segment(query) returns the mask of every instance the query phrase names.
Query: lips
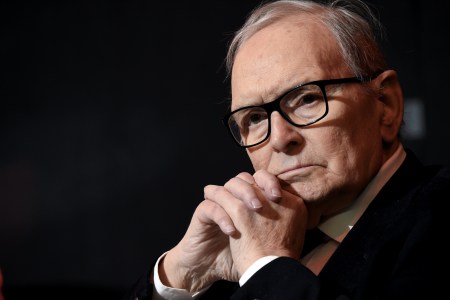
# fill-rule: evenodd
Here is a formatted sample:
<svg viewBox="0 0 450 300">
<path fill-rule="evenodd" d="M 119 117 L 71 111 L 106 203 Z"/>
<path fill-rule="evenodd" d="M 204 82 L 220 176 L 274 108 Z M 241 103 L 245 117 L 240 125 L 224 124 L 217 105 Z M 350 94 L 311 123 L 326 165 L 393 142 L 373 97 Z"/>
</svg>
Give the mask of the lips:
<svg viewBox="0 0 450 300">
<path fill-rule="evenodd" d="M 278 178 L 282 180 L 287 181 L 297 180 L 306 177 L 311 174 L 311 173 L 316 166 L 314 165 L 300 165 L 294 167 L 288 168 L 284 170 L 277 175 Z"/>
</svg>

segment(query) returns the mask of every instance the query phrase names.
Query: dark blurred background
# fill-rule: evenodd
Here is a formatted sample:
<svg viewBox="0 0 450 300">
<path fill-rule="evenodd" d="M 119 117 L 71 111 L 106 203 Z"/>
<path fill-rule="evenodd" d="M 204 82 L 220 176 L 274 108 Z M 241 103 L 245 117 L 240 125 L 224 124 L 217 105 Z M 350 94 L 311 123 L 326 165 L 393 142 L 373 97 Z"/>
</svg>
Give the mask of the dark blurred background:
<svg viewBox="0 0 450 300">
<path fill-rule="evenodd" d="M 0 268 L 4 276 L 4 293 L 7 300 L 41 296 L 45 299 L 118 299 L 147 269 L 160 254 L 173 246 L 182 236 L 196 206 L 202 199 L 204 185 L 221 184 L 238 172 L 252 170 L 245 153 L 232 143 L 220 120 L 227 109 L 228 85 L 223 64 L 227 44 L 233 31 L 243 23 L 245 17 L 259 1 L 130 1 L 84 0 L 80 1 L 12 1 L 0 3 L 0 73 Z M 400 74 L 406 99 L 405 144 L 413 149 L 425 163 L 450 163 L 449 64 L 448 52 L 449 4 L 445 1 L 413 0 L 406 1 L 372 0 L 388 31 L 386 47 L 389 62 Z"/>
</svg>

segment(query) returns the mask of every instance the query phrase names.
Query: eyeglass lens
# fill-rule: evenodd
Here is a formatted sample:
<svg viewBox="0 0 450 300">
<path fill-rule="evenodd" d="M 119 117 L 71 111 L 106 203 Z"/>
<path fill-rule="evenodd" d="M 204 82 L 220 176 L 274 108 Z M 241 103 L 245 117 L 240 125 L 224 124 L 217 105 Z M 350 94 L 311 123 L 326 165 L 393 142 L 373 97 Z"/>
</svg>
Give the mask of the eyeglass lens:
<svg viewBox="0 0 450 300">
<path fill-rule="evenodd" d="M 270 122 L 269 117 L 272 112 L 276 110 L 288 121 L 293 124 L 300 126 L 304 126 L 315 122 L 319 119 L 323 117 L 326 112 L 326 104 L 325 97 L 320 86 L 313 84 L 307 84 L 294 89 L 281 97 L 271 102 L 258 106 L 248 107 L 235 111 L 228 120 L 228 124 L 233 136 L 240 145 L 247 146 L 256 144 L 267 138 L 269 131 Z"/>
</svg>

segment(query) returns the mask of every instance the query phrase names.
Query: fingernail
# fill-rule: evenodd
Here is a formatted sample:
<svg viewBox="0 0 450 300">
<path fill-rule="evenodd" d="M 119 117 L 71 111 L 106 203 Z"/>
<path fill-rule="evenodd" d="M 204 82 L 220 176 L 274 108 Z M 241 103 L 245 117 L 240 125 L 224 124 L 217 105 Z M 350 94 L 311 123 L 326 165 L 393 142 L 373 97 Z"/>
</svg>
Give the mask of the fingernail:
<svg viewBox="0 0 450 300">
<path fill-rule="evenodd" d="M 277 198 L 280 198 L 281 197 L 281 193 L 280 189 L 276 188 L 274 188 L 271 190 L 272 196 L 273 196 Z"/>
<path fill-rule="evenodd" d="M 228 224 L 224 226 L 224 230 L 226 234 L 229 234 L 233 233 L 235 229 L 234 226 L 233 226 L 229 224 Z"/>
<path fill-rule="evenodd" d="M 259 200 L 257 199 L 253 199 L 250 201 L 253 208 L 256 209 L 261 208 L 262 206 Z"/>
</svg>

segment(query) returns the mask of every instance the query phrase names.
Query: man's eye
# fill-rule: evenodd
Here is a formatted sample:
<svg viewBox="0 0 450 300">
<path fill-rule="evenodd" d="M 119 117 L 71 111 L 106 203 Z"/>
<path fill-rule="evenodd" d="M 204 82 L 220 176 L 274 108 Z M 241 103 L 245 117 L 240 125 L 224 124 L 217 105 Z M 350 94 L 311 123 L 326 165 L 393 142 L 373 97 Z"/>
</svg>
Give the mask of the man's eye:
<svg viewBox="0 0 450 300">
<path fill-rule="evenodd" d="M 323 97 L 321 93 L 316 93 L 311 92 L 307 93 L 300 93 L 293 95 L 287 99 L 286 98 L 285 105 L 288 107 L 299 107 L 313 103 L 316 101 L 322 101 L 323 99 L 322 100 Z"/>
<path fill-rule="evenodd" d="M 247 126 L 251 126 L 256 125 L 261 122 L 265 120 L 266 119 L 265 114 L 266 113 L 258 112 L 253 112 L 249 114 L 247 118 Z"/>
</svg>

